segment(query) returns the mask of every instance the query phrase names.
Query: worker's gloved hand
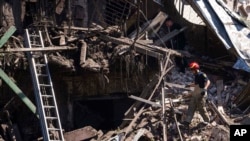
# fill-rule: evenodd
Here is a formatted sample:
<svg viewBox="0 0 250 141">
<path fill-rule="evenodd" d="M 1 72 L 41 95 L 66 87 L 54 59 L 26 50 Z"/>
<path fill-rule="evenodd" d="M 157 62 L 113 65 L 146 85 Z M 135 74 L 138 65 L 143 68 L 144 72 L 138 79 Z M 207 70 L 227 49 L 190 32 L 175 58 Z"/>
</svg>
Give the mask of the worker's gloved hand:
<svg viewBox="0 0 250 141">
<path fill-rule="evenodd" d="M 202 89 L 201 94 L 203 96 L 207 93 L 207 89 Z"/>
</svg>

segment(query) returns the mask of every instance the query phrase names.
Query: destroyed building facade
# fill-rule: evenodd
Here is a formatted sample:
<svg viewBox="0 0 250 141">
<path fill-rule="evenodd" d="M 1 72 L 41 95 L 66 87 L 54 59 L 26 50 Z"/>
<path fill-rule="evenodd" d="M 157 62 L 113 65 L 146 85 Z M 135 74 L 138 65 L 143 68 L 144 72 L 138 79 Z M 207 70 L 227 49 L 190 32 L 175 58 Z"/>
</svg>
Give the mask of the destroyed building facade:
<svg viewBox="0 0 250 141">
<path fill-rule="evenodd" d="M 30 70 L 30 63 L 27 54 L 31 53 L 38 56 L 45 54 L 47 59 L 61 123 L 65 140 L 82 140 L 86 139 L 99 140 L 109 140 L 114 139 L 119 140 L 146 139 L 163 140 L 176 138 L 182 140 L 185 136 L 181 134 L 177 124 L 182 117 L 186 107 L 179 103 L 185 103 L 185 98 L 179 97 L 188 93 L 180 88 L 176 88 L 174 84 L 184 85 L 192 79 L 188 70 L 186 74 L 180 74 L 176 71 L 173 61 L 173 56 L 187 56 L 192 60 L 196 59 L 203 63 L 202 67 L 209 72 L 213 83 L 209 93 L 213 102 L 210 106 L 211 113 L 217 123 L 210 128 L 203 128 L 208 131 L 202 134 L 193 131 L 187 138 L 200 139 L 205 138 L 228 139 L 228 125 L 232 122 L 227 113 L 222 112 L 217 107 L 218 102 L 223 105 L 227 112 L 229 107 L 236 104 L 235 113 L 246 114 L 249 108 L 246 97 L 249 88 L 248 73 L 235 70 L 232 67 L 235 60 L 234 51 L 224 49 L 223 44 L 196 8 L 191 1 L 179 2 L 179 6 L 191 5 L 202 19 L 204 24 L 195 24 L 188 21 L 175 9 L 177 3 L 168 1 L 126 0 L 21 0 L 2 0 L 0 4 L 1 14 L 0 18 L 1 36 L 0 44 L 1 56 L 1 101 L 1 135 L 3 140 L 41 140 L 45 138 L 38 114 L 39 108 L 36 99 L 33 77 Z M 184 26 L 183 30 L 173 32 L 164 39 L 168 40 L 184 31 L 190 47 L 188 51 L 178 51 L 153 43 L 150 37 L 154 35 L 169 15 Z M 27 28 L 30 35 L 36 35 L 40 30 L 44 48 L 27 48 Z M 48 132 L 53 136 L 57 136 L 56 132 Z M 163 85 L 162 80 L 171 83 Z M 218 59 L 222 54 L 224 59 Z M 160 103 L 167 103 L 163 107 Z M 42 58 L 39 62 L 46 60 Z M 197 122 L 200 117 L 196 117 Z M 35 44 L 38 41 L 34 39 Z M 212 63 L 217 60 L 217 63 Z"/>
</svg>

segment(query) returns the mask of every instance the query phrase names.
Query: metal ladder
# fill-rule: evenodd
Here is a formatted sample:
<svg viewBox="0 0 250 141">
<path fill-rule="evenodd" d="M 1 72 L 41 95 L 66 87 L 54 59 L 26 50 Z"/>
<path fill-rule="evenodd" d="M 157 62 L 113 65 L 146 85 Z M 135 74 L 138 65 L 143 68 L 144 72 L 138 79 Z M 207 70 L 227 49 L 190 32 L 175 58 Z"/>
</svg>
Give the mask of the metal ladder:
<svg viewBox="0 0 250 141">
<path fill-rule="evenodd" d="M 60 120 L 57 105 L 55 96 L 52 82 L 49 70 L 47 56 L 45 53 L 41 52 L 33 52 L 31 51 L 26 53 L 29 61 L 30 71 L 31 71 L 34 90 L 35 95 L 37 104 L 37 108 L 39 113 L 39 117 L 43 135 L 43 140 L 46 141 L 64 141 L 64 139 Z M 28 29 L 26 29 L 25 43 L 27 48 L 44 48 L 44 44 L 41 31 L 38 31 L 38 33 L 30 34 Z"/>
</svg>

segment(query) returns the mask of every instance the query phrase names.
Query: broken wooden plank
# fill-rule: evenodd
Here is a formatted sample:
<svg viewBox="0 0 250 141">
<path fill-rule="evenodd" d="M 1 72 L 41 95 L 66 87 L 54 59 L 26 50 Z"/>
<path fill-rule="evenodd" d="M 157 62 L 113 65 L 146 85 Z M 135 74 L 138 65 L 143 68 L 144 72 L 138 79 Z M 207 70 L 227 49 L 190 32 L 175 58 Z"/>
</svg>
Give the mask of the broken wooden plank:
<svg viewBox="0 0 250 141">
<path fill-rule="evenodd" d="M 149 95 L 151 91 L 151 96 L 147 99 L 150 100 L 151 100 L 152 94 L 155 92 L 159 85 L 159 80 L 160 82 L 163 76 L 155 76 L 150 82 L 143 90 L 140 96 L 141 98 L 145 98 L 149 96 L 147 95 Z M 125 116 L 131 116 L 132 112 L 131 111 L 132 108 L 136 107 L 136 108 L 140 106 L 141 103 L 139 102 L 134 103 L 132 106 L 131 106 L 127 112 L 125 112 Z M 173 66 L 172 66 L 164 73 L 166 73 L 170 70 L 171 70 Z"/>
<path fill-rule="evenodd" d="M 151 93 L 150 98 L 149 96 L 148 100 L 151 100 L 154 95 L 156 90 L 157 90 L 163 79 L 163 78 L 167 73 L 168 72 L 173 68 L 173 64 L 172 66 L 169 66 L 170 55 L 171 53 L 170 51 L 169 53 L 165 60 L 167 60 L 164 63 L 163 69 L 161 70 L 163 70 L 157 84 L 155 86 L 152 92 Z M 137 113 L 126 129 L 125 132 L 125 138 L 127 134 L 131 131 L 132 127 L 142 113 L 145 107 L 144 105 Z"/>
<path fill-rule="evenodd" d="M 174 30 L 171 32 L 165 35 L 161 38 L 155 41 L 153 44 L 159 46 L 161 45 L 166 46 L 165 43 L 166 42 L 176 36 L 188 28 L 186 27 L 184 27 L 179 30 L 175 29 L 177 30 Z"/>
<path fill-rule="evenodd" d="M 155 107 L 161 107 L 163 106 L 159 103 L 161 102 L 153 102 L 149 100 L 147 100 L 143 98 L 132 95 L 128 96 L 129 98 L 140 101 L 141 102 L 145 102 L 143 103 L 149 104 Z M 186 99 L 171 99 L 172 103 L 175 103 L 189 101 Z M 170 104 L 169 98 L 165 98 L 165 104 Z"/>
<path fill-rule="evenodd" d="M 0 40 L 0 48 L 4 45 L 13 34 L 16 30 L 16 27 L 15 26 L 11 26 L 4 34 Z"/>
<path fill-rule="evenodd" d="M 14 48 L 0 49 L 0 53 L 4 53 L 17 52 L 25 52 L 34 51 L 32 52 L 39 51 L 37 52 L 44 51 L 53 51 L 68 50 L 74 50 L 78 49 L 77 47 L 61 46 L 49 46 L 51 47 L 37 48 Z"/>
<path fill-rule="evenodd" d="M 162 110 L 162 126 L 163 140 L 166 141 L 167 141 L 167 130 L 166 113 L 165 115 L 166 110 L 165 110 L 166 108 L 164 104 L 165 102 L 165 90 L 164 86 L 165 78 L 164 76 L 161 81 L 160 88 L 161 86 L 161 98 L 163 105 L 161 108 Z M 165 63 L 163 60 L 160 60 L 160 73 L 161 75 L 165 75 L 165 68 L 166 70 L 165 65 L 166 67 L 169 63 L 169 61 L 170 53 L 169 53 L 167 58 Z"/>
<path fill-rule="evenodd" d="M 84 64 L 86 62 L 87 48 L 87 43 L 84 41 L 79 41 L 82 43 L 80 55 L 80 65 Z"/>
<path fill-rule="evenodd" d="M 147 129 L 142 128 L 140 129 L 139 130 L 135 136 L 134 137 L 133 141 L 139 141 L 139 140 L 141 137 L 142 136 L 145 134 L 146 130 Z"/>
<path fill-rule="evenodd" d="M 216 106 L 212 101 L 208 101 L 208 105 L 219 117 L 223 123 L 229 127 L 232 123 L 232 122 L 228 120 L 230 118 L 226 118 L 225 115 L 224 115 L 218 110 Z"/>
<path fill-rule="evenodd" d="M 89 28 L 79 27 L 69 26 L 71 27 L 67 26 L 62 26 L 64 27 L 58 27 L 58 29 L 68 29 L 73 30 L 86 31 L 97 31 L 101 29 L 96 27 L 94 28 Z"/>
<path fill-rule="evenodd" d="M 145 44 L 152 44 L 153 42 L 153 40 L 137 40 L 138 43 Z"/>
<path fill-rule="evenodd" d="M 14 92 L 24 103 L 31 111 L 33 113 L 39 118 L 39 115 L 38 115 L 36 107 L 32 102 L 22 91 L 9 77 L 1 68 L 0 70 L 0 78 L 5 81 L 5 82 Z"/>
<path fill-rule="evenodd" d="M 75 141 L 86 140 L 91 138 L 97 135 L 97 131 L 92 127 L 91 126 L 88 126 L 78 129 L 68 132 L 64 133 L 64 137 L 66 141 Z"/>
<path fill-rule="evenodd" d="M 144 23 L 143 27 L 140 29 L 138 37 L 140 38 L 145 32 L 156 32 L 153 34 L 157 33 L 163 23 L 164 23 L 165 19 L 169 16 L 164 12 L 160 11 L 156 16 L 150 23 L 148 22 Z M 130 38 L 135 39 L 135 38 L 137 31 L 132 32 L 129 36 Z"/>
<path fill-rule="evenodd" d="M 146 85 L 140 95 L 140 98 L 147 98 L 148 100 L 148 96 L 152 91 L 154 87 L 157 83 L 159 80 L 159 76 L 157 75 L 155 75 L 152 79 L 147 85 L 147 87 Z M 124 116 L 129 117 L 133 114 L 133 113 L 132 109 L 134 108 L 138 108 L 142 103 L 138 101 L 134 102 L 134 104 L 125 112 Z M 122 124 L 122 126 L 126 124 L 124 121 Z"/>
<path fill-rule="evenodd" d="M 187 90 L 192 91 L 192 88 L 186 88 L 185 85 L 176 84 L 174 83 L 164 82 L 164 85 L 165 83 L 168 87 L 173 88 L 174 87 L 183 89 Z"/>
<path fill-rule="evenodd" d="M 150 45 L 143 44 L 136 42 L 134 44 L 134 40 L 132 40 L 128 38 L 117 38 L 105 35 L 101 35 L 100 38 L 107 41 L 110 41 L 116 44 L 117 44 L 134 45 L 136 52 L 138 52 L 147 55 L 157 58 L 160 58 L 164 56 L 168 53 L 171 52 L 171 55 L 183 56 L 181 55 L 183 54 L 178 51 L 170 49 L 159 47 L 160 46 Z"/>
<path fill-rule="evenodd" d="M 136 44 L 137 43 L 134 44 L 135 48 L 136 52 L 137 52 L 150 56 L 157 58 L 161 58 L 163 56 L 162 52 L 160 53 L 161 52 L 151 51 L 153 50 L 146 47 L 142 46 L 144 45 Z M 121 44 L 132 45 L 134 41 L 128 38 L 116 38 L 109 36 L 103 35 L 99 37 L 102 39 L 108 41 L 110 41 L 116 44 Z"/>
<path fill-rule="evenodd" d="M 154 107 L 163 107 L 161 105 L 155 102 L 153 102 L 149 100 L 144 99 L 133 95 L 131 95 L 127 97 L 129 97 L 129 98 L 143 102 L 147 104 L 149 104 L 153 106 Z"/>
<path fill-rule="evenodd" d="M 180 137 L 180 140 L 183 141 L 182 135 L 180 130 L 179 126 L 176 115 L 175 110 L 172 99 L 170 97 L 169 99 L 171 108 L 171 112 L 172 111 L 175 123 L 176 126 Z"/>
</svg>

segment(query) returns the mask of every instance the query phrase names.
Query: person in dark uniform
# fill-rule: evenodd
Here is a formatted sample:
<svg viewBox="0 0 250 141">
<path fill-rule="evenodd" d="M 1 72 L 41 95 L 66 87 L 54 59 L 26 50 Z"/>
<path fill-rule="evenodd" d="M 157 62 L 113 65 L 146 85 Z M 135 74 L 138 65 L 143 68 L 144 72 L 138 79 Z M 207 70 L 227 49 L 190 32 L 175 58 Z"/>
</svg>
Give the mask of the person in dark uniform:
<svg viewBox="0 0 250 141">
<path fill-rule="evenodd" d="M 185 36 L 183 32 L 180 32 L 179 34 L 174 37 L 170 40 L 165 43 L 165 45 L 169 48 L 176 50 L 184 50 L 186 44 L 186 40 Z M 167 34 L 175 30 L 179 30 L 183 27 L 179 24 L 174 22 L 173 21 L 169 16 L 165 21 L 162 27 L 159 32 L 159 36 L 162 37 Z M 187 59 L 184 57 L 182 57 L 176 56 L 175 59 L 176 66 L 179 68 L 179 72 L 181 72 L 185 73 L 185 69 L 187 66 Z"/>
<path fill-rule="evenodd" d="M 191 69 L 194 74 L 194 83 L 190 84 L 185 87 L 189 87 L 193 86 L 194 88 L 190 102 L 188 106 L 187 116 L 185 120 L 184 119 L 183 124 L 188 125 L 191 123 L 193 117 L 196 110 L 198 110 L 203 119 L 205 124 L 209 123 L 210 119 L 205 105 L 207 96 L 207 90 L 210 84 L 210 81 L 205 73 L 201 71 L 200 72 L 199 65 L 197 62 L 193 62 L 189 64 L 189 68 Z"/>
</svg>

